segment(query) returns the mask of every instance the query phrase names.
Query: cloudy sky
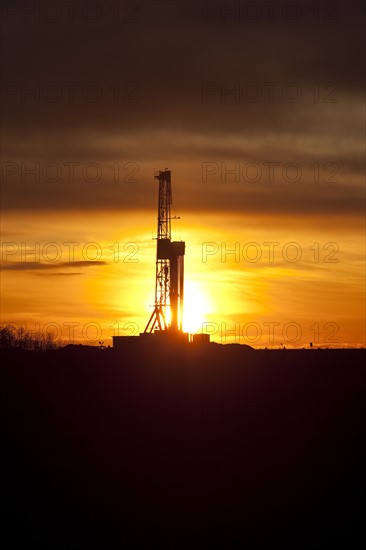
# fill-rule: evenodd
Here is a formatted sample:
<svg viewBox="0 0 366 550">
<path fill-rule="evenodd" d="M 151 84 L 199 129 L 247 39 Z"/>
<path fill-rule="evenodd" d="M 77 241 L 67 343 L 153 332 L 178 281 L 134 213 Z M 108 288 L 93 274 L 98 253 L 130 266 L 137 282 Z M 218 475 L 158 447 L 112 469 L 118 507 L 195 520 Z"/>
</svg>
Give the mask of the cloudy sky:
<svg viewBox="0 0 366 550">
<path fill-rule="evenodd" d="M 323 346 L 365 344 L 364 249 L 365 54 L 364 35 L 365 9 L 363 1 L 314 2 L 258 1 L 248 2 L 132 1 L 56 2 L 3 2 L 2 7 L 1 163 L 2 233 L 2 323 L 24 323 L 29 329 L 52 329 L 62 338 L 88 342 L 101 339 L 109 343 L 113 334 L 137 333 L 145 328 L 153 303 L 157 189 L 153 173 L 168 166 L 172 173 L 174 214 L 181 217 L 173 225 L 173 238 L 186 240 L 186 329 L 209 331 L 215 341 L 248 343 L 258 347 L 283 345 L 301 347 L 311 341 Z"/>
</svg>

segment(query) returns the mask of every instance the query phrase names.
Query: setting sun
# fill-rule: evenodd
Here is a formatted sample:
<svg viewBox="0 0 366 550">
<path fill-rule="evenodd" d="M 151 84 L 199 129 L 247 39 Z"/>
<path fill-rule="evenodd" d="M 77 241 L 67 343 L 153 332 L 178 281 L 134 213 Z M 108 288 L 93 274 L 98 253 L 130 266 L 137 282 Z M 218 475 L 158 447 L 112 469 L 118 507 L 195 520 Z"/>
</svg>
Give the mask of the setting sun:
<svg viewBox="0 0 366 550">
<path fill-rule="evenodd" d="M 203 322 L 207 320 L 205 317 L 211 310 L 208 298 L 202 290 L 199 284 L 189 281 L 185 281 L 185 297 L 183 317 L 183 328 L 184 332 L 193 333 L 201 331 Z"/>
</svg>

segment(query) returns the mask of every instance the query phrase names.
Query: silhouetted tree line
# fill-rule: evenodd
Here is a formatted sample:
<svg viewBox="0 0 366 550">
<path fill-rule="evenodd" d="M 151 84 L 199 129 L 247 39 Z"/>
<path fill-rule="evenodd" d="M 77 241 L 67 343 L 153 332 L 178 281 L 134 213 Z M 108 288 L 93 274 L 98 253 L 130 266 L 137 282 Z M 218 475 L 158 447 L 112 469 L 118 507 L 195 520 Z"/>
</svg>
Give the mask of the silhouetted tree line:
<svg viewBox="0 0 366 550">
<path fill-rule="evenodd" d="M 60 340 L 56 339 L 54 334 L 51 332 L 33 332 L 21 326 L 17 327 L 11 325 L 8 325 L 0 327 L 0 349 L 18 349 L 36 351 L 45 351 L 59 348 L 62 344 Z"/>
</svg>

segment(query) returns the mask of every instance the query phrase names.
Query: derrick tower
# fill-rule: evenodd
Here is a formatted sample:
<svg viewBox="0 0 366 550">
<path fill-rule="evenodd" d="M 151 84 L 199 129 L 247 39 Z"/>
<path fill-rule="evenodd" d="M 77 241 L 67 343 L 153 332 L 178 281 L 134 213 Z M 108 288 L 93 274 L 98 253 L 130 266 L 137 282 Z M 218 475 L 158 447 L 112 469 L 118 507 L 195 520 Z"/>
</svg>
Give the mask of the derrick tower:
<svg viewBox="0 0 366 550">
<path fill-rule="evenodd" d="M 152 332 L 156 330 L 174 333 L 182 332 L 183 301 L 184 295 L 184 267 L 185 241 L 171 241 L 171 219 L 177 219 L 171 216 L 172 193 L 171 186 L 171 170 L 165 169 L 164 171 L 160 171 L 153 176 L 159 183 L 156 263 L 155 290 L 155 300 L 154 309 L 146 326 L 144 333 Z"/>
</svg>

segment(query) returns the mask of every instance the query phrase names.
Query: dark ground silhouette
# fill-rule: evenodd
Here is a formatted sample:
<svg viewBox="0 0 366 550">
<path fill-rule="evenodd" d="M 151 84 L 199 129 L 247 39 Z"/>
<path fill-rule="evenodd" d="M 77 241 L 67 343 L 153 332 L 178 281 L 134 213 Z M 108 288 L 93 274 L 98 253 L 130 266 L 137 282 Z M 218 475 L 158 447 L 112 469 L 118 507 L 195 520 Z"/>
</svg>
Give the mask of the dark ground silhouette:
<svg viewBox="0 0 366 550">
<path fill-rule="evenodd" d="M 131 344 L 125 351 L 76 349 L 42 352 L 2 351 L 1 382 L 3 462 L 2 496 L 4 529 L 1 534 L 14 544 L 25 543 L 48 548 L 69 547 L 126 548 L 159 546 L 169 548 L 231 548 L 238 543 L 249 548 L 278 543 L 296 548 L 321 548 L 336 543 L 354 548 L 357 537 L 364 536 L 365 498 L 365 425 L 366 418 L 364 350 L 251 351 L 235 346 L 206 346 L 145 350 Z"/>
</svg>

